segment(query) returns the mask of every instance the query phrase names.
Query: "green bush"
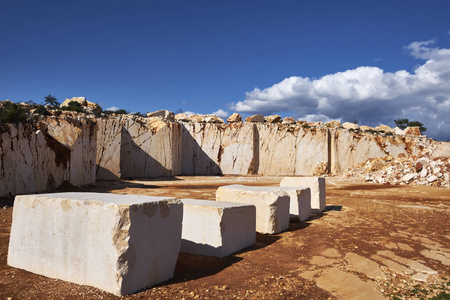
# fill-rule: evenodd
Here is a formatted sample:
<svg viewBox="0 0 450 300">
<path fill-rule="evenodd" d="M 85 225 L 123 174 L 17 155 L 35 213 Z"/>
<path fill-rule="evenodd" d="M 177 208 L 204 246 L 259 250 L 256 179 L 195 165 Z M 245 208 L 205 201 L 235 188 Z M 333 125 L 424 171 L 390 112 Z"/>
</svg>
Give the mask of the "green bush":
<svg viewBox="0 0 450 300">
<path fill-rule="evenodd" d="M 62 110 L 67 111 L 83 112 L 83 108 L 82 108 L 81 104 L 75 101 L 70 101 L 67 106 L 65 106 L 61 107 Z"/>
<path fill-rule="evenodd" d="M 0 104 L 0 122 L 7 123 L 16 123 L 25 122 L 27 118 L 27 112 L 18 104 L 12 102 L 6 101 Z"/>
</svg>

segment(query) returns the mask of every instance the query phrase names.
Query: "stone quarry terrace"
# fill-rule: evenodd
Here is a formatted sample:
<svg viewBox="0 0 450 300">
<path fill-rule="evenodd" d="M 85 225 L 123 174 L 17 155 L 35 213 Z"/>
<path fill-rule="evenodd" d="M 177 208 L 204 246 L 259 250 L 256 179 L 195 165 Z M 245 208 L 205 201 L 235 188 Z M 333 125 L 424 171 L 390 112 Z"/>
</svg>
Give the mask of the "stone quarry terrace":
<svg viewBox="0 0 450 300">
<path fill-rule="evenodd" d="M 349 299 L 361 297 L 372 299 L 392 298 L 396 296 L 409 298 L 448 294 L 450 251 L 449 243 L 450 235 L 448 226 L 450 193 L 448 189 L 425 186 L 392 186 L 349 182 L 338 178 L 327 178 L 327 206 L 323 213 L 314 215 L 304 222 L 291 220 L 287 231 L 273 235 L 256 234 L 256 244 L 230 256 L 218 258 L 181 253 L 178 258 L 173 279 L 124 298 L 186 298 L 215 299 L 244 298 L 257 299 L 340 298 Z M 269 176 L 198 176 L 194 177 L 179 176 L 169 179 L 150 179 L 101 182 L 77 188 L 68 186 L 64 191 L 113 193 L 214 200 L 218 187 L 235 184 L 250 186 L 279 186 L 283 177 Z M 0 233 L 0 269 L 1 297 L 26 298 L 34 297 L 43 298 L 55 297 L 98 298 L 111 299 L 115 296 L 94 288 L 51 279 L 6 266 L 7 247 L 11 223 L 12 207 L 6 207 L 0 212 L 3 220 Z"/>
</svg>

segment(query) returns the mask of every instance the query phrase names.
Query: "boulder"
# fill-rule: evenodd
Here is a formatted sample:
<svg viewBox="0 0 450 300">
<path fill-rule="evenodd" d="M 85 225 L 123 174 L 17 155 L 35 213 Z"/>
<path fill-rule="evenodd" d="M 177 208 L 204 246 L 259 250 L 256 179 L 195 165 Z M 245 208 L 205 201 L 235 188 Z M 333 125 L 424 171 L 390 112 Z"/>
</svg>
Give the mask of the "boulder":
<svg viewBox="0 0 450 300">
<path fill-rule="evenodd" d="M 376 131 L 386 133 L 394 133 L 394 130 L 390 127 L 386 125 L 382 125 L 384 124 L 377 126 L 375 129 Z"/>
<path fill-rule="evenodd" d="M 205 123 L 217 123 L 219 124 L 224 123 L 224 120 L 221 118 L 214 115 L 205 115 L 204 118 Z"/>
<path fill-rule="evenodd" d="M 290 218 L 297 218 L 301 222 L 306 221 L 311 215 L 311 189 L 306 187 L 307 188 L 289 187 L 283 187 L 282 189 L 287 192 L 290 197 Z"/>
<path fill-rule="evenodd" d="M 264 117 L 266 123 L 277 123 L 281 121 L 281 116 L 277 115 L 270 115 L 272 116 L 268 116 Z"/>
<path fill-rule="evenodd" d="M 342 127 L 345 129 L 349 130 L 351 129 L 355 130 L 359 128 L 358 124 L 348 122 L 344 122 L 346 123 L 343 123 Z"/>
<path fill-rule="evenodd" d="M 282 122 L 282 124 L 295 124 L 296 122 L 294 118 L 290 117 L 285 117 Z"/>
<path fill-rule="evenodd" d="M 160 111 L 150 112 L 146 113 L 147 117 L 162 117 L 162 118 L 170 120 L 174 120 L 174 114 L 172 111 L 164 110 L 158 110 Z"/>
<path fill-rule="evenodd" d="M 368 126 L 364 125 L 361 125 L 359 128 L 360 130 L 365 131 L 370 131 L 368 130 L 372 131 L 375 131 L 375 128 L 373 127 Z"/>
<path fill-rule="evenodd" d="M 264 116 L 259 114 L 254 115 L 250 116 L 245 119 L 246 122 L 252 122 L 263 123 L 264 121 Z"/>
<path fill-rule="evenodd" d="M 239 113 L 233 113 L 227 120 L 228 123 L 235 123 L 242 122 L 242 119 Z"/>
<path fill-rule="evenodd" d="M 61 109 L 63 106 L 69 106 L 67 105 L 71 102 L 75 102 L 79 103 L 82 107 L 89 107 L 93 108 L 97 105 L 95 103 L 88 101 L 87 101 L 85 97 L 74 97 L 72 98 L 66 98 L 64 102 L 60 105 Z"/>
<path fill-rule="evenodd" d="M 331 121 L 325 124 L 326 127 L 331 128 L 337 128 L 341 127 L 341 123 L 339 122 L 340 121 L 335 120 Z"/>
<path fill-rule="evenodd" d="M 175 120 L 179 121 L 183 121 L 188 122 L 190 120 L 187 114 L 183 113 L 179 113 L 175 115 L 174 118 Z"/>
</svg>

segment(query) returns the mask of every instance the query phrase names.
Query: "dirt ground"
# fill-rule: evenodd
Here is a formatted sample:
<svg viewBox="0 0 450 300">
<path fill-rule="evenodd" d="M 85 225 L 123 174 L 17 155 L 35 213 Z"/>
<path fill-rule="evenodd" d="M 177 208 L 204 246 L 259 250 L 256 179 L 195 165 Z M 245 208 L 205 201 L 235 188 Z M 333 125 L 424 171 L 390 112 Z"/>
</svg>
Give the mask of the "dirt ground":
<svg viewBox="0 0 450 300">
<path fill-rule="evenodd" d="M 275 235 L 257 235 L 256 244 L 234 255 L 221 259 L 180 253 L 173 280 L 121 298 L 131 299 L 339 299 L 450 299 L 450 189 L 422 186 L 404 186 L 380 185 L 343 181 L 336 178 L 327 178 L 327 210 L 319 215 L 315 215 L 305 222 L 291 222 L 288 231 Z M 82 286 L 42 276 L 7 266 L 8 244 L 12 218 L 12 208 L 9 202 L 3 200 L 0 212 L 0 299 L 111 299 L 120 298 L 88 286 Z M 279 184 L 281 177 L 178 177 L 170 180 L 143 180 L 104 182 L 82 188 L 83 191 L 109 192 L 121 194 L 137 194 L 214 200 L 216 190 L 219 186 L 231 184 L 274 186 Z"/>
</svg>

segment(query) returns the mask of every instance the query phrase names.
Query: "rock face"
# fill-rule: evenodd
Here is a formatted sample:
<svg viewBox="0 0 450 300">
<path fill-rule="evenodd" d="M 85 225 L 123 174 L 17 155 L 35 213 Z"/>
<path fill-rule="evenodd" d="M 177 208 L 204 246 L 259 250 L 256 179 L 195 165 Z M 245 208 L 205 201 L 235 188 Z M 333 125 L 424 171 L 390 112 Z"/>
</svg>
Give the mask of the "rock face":
<svg viewBox="0 0 450 300">
<path fill-rule="evenodd" d="M 166 198 L 145 196 L 92 193 L 55 193 L 23 196 L 17 196 L 14 204 L 13 219 L 8 255 L 8 265 L 49 277 L 96 287 L 117 295 L 125 295 L 172 278 L 181 243 L 182 213 L 182 203 L 174 198 Z"/>
<path fill-rule="evenodd" d="M 221 186 L 216 192 L 216 197 L 217 201 L 222 201 L 243 203 L 253 205 L 256 207 L 256 231 L 263 234 L 274 234 L 279 233 L 285 230 L 289 227 L 289 215 L 290 195 L 285 191 L 276 187 L 258 187 L 237 185 Z"/>
<path fill-rule="evenodd" d="M 228 123 L 237 123 L 242 122 L 242 118 L 241 118 L 240 114 L 236 113 L 233 113 L 227 120 Z"/>
<path fill-rule="evenodd" d="M 180 150 L 181 132 L 181 125 L 174 122 L 168 122 L 156 117 L 148 118 L 108 119 L 100 121 L 98 126 L 97 153 L 97 180 L 115 180 L 120 178 L 141 177 L 168 177 L 180 174 L 181 170 L 181 154 Z"/>
<path fill-rule="evenodd" d="M 298 125 L 294 125 L 290 126 L 273 124 L 257 124 L 257 136 L 255 139 L 259 141 L 258 159 L 254 159 L 258 162 L 257 174 L 266 175 L 304 175 L 321 174 L 327 170 L 328 164 L 328 133 L 327 129 L 311 128 L 304 128 Z"/>
<path fill-rule="evenodd" d="M 181 141 L 182 139 L 182 174 L 189 175 L 233 174 L 246 174 L 254 172 L 254 154 L 255 150 L 254 135 L 255 128 L 253 124 L 210 124 L 188 123 L 183 126 Z"/>
<path fill-rule="evenodd" d="M 57 188 L 65 180 L 74 185 L 78 185 L 95 183 L 95 172 L 96 136 L 95 123 L 89 120 L 80 121 L 75 119 L 59 119 L 48 117 L 38 124 L 23 124 L 0 126 L 0 197 L 25 193 L 29 193 Z"/>
<path fill-rule="evenodd" d="M 241 250 L 254 244 L 256 237 L 255 227 L 256 221 L 256 208 L 251 205 L 237 203 L 202 200 L 190 199 L 182 199 L 183 205 L 183 222 L 181 252 L 189 253 L 199 255 L 213 256 L 221 258 Z"/>
<path fill-rule="evenodd" d="M 164 110 L 160 110 L 158 111 L 146 113 L 147 117 L 160 117 L 164 119 L 173 120 L 174 120 L 174 114 L 172 111 Z"/>
</svg>

